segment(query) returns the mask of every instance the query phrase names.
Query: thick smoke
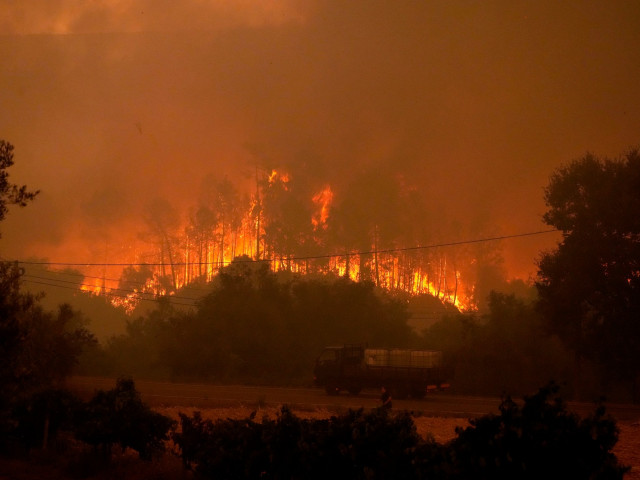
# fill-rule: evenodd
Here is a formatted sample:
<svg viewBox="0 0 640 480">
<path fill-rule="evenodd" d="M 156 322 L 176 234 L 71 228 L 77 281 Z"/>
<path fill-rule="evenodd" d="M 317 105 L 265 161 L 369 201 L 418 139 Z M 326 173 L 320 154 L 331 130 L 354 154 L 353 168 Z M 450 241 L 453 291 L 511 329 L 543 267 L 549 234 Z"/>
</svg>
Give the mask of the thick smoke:
<svg viewBox="0 0 640 480">
<path fill-rule="evenodd" d="M 53 261 L 87 262 L 132 260 L 119 257 L 126 243 L 129 254 L 138 249 L 145 208 L 156 198 L 166 199 L 185 216 L 195 205 L 203 177 L 228 178 L 249 192 L 257 169 L 281 168 L 308 185 L 310 194 L 330 183 L 339 202 L 356 186 L 360 200 L 384 209 L 377 199 L 385 179 L 407 185 L 431 208 L 426 223 L 433 237 L 447 241 L 541 230 L 542 190 L 554 168 L 587 152 L 614 156 L 638 142 L 640 61 L 639 9 L 627 2 L 596 4 L 550 2 L 495 4 L 460 2 L 284 2 L 120 1 L 84 2 L 43 0 L 39 2 L 9 2 L 1 15 L 0 134 L 16 146 L 16 164 L 11 173 L 13 181 L 44 192 L 33 206 L 12 214 L 2 227 L 2 250 L 4 258 L 46 257 Z M 510 275 L 533 274 L 536 252 L 553 244 L 547 236 L 503 243 Z"/>
</svg>

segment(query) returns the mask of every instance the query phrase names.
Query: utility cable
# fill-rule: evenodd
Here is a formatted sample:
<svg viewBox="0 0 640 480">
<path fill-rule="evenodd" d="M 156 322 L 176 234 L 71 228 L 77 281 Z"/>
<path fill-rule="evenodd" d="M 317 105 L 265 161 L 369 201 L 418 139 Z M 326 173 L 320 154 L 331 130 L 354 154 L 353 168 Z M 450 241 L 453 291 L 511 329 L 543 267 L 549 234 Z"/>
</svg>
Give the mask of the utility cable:
<svg viewBox="0 0 640 480">
<path fill-rule="evenodd" d="M 74 285 L 77 287 L 95 288 L 95 285 L 88 284 L 56 279 L 49 278 L 36 276 L 34 275 L 26 274 L 21 278 L 34 278 L 39 280 L 43 280 L 52 281 Z M 129 294 L 134 294 L 139 295 L 149 294 L 149 292 L 142 292 L 129 289 L 109 288 L 108 291 L 111 292 L 123 292 Z M 174 294 L 173 298 L 192 301 L 197 301 L 198 299 L 187 297 L 175 296 Z M 56 285 L 50 285 L 53 286 L 58 286 Z"/>
<path fill-rule="evenodd" d="M 474 244 L 518 238 L 554 233 L 562 231 L 557 229 L 551 229 L 538 231 L 475 239 L 418 246 L 393 248 L 379 250 L 357 251 L 351 251 L 340 253 L 305 256 L 293 256 L 285 258 L 288 261 L 295 261 L 320 259 L 349 256 L 379 254 L 399 252 L 415 251 L 439 248 Z M 87 262 L 83 263 L 71 262 L 47 262 L 25 261 L 14 260 L 14 262 L 24 265 L 72 266 L 80 267 L 105 266 L 123 267 L 132 266 L 148 266 L 152 267 L 166 265 L 166 263 L 95 263 Z M 276 259 L 260 259 L 256 260 L 250 259 L 237 259 L 227 261 L 205 262 L 190 262 L 189 265 L 212 265 L 223 266 L 232 263 L 271 263 Z M 173 266 L 181 266 L 183 263 L 178 263 Z"/>
<path fill-rule="evenodd" d="M 77 291 L 78 289 L 70 286 L 50 284 L 50 283 L 27 279 L 25 281 L 30 283 L 60 288 L 72 290 Z M 161 298 L 169 300 L 172 305 L 178 305 L 182 306 L 195 307 L 195 304 L 184 303 L 178 302 L 172 300 L 177 297 L 171 296 L 164 296 Z M 131 298 L 126 295 L 111 293 L 107 292 L 103 295 L 113 297 L 126 298 L 124 299 Z M 136 300 L 145 301 L 150 301 L 157 302 L 158 299 L 156 298 L 136 297 Z"/>
<path fill-rule="evenodd" d="M 36 273 L 45 273 L 57 276 L 82 277 L 82 279 L 91 279 L 115 282 L 121 282 L 123 279 L 117 279 L 101 276 L 84 275 L 80 272 L 76 273 L 54 270 L 40 270 Z M 46 280 L 78 284 L 77 282 L 73 282 L 52 277 L 38 277 L 32 274 L 37 272 L 26 271 L 25 276 L 31 275 L 35 278 L 39 278 L 43 280 Z M 188 286 L 190 291 L 210 292 L 210 289 L 204 288 L 199 288 L 192 286 L 195 284 L 189 284 Z M 127 280 L 126 283 L 129 284 L 138 285 L 144 287 L 147 282 L 131 281 Z M 95 286 L 92 285 L 85 285 L 91 288 Z"/>
</svg>

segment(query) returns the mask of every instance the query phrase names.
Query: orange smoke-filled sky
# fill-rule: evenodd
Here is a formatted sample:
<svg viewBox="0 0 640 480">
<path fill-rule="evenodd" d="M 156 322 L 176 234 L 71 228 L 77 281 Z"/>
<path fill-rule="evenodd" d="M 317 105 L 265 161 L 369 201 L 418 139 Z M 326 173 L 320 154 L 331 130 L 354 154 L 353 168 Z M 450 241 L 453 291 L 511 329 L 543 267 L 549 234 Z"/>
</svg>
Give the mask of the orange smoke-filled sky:
<svg viewBox="0 0 640 480">
<path fill-rule="evenodd" d="M 37 201 L 24 210 L 13 210 L 1 227 L 0 252 L 5 260 L 37 256 L 60 262 L 131 261 L 116 257 L 135 235 L 145 204 L 155 196 L 165 197 L 183 211 L 194 204 L 201 179 L 208 174 L 246 184 L 257 162 L 293 166 L 338 187 L 364 171 L 396 172 L 409 179 L 442 215 L 441 240 L 460 241 L 452 223 L 465 232 L 512 234 L 542 230 L 543 190 L 553 169 L 588 152 L 613 158 L 640 144 L 640 5 L 626 1 L 337 1 L 75 0 L 1 0 L 0 17 L 0 137 L 14 144 L 16 165 L 9 171 L 13 182 L 43 191 Z M 534 259 L 540 249 L 553 246 L 552 238 L 543 236 L 505 242 L 505 254 L 512 276 L 535 273 Z"/>
</svg>

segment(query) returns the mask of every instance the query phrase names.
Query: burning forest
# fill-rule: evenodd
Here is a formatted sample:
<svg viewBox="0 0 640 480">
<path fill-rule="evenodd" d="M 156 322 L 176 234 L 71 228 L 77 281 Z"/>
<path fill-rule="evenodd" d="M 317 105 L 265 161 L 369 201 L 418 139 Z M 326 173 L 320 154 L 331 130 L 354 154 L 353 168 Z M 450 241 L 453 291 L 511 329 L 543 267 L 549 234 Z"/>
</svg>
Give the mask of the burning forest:
<svg viewBox="0 0 640 480">
<path fill-rule="evenodd" d="M 136 232 L 136 251 L 131 253 L 126 265 L 105 263 L 85 267 L 86 277 L 81 283 L 81 290 L 111 297 L 114 304 L 132 308 L 143 294 L 170 295 L 190 285 L 210 282 L 221 268 L 233 261 L 267 263 L 271 270 L 306 275 L 330 274 L 361 282 L 370 282 L 383 289 L 416 295 L 429 294 L 462 310 L 473 310 L 478 307 L 474 292 L 479 266 L 501 264 L 499 241 L 473 244 L 445 245 L 445 239 L 435 231 L 427 231 L 425 222 L 432 214 L 417 189 L 400 176 L 393 177 L 368 175 L 340 190 L 318 179 L 300 178 L 283 170 L 256 169 L 254 190 L 250 193 L 243 192 L 227 177 L 219 179 L 207 175 L 202 182 L 195 203 L 181 213 L 169 202 L 158 198 L 147 204 L 141 229 Z M 373 195 L 361 190 L 365 187 L 370 190 L 373 183 Z"/>
</svg>

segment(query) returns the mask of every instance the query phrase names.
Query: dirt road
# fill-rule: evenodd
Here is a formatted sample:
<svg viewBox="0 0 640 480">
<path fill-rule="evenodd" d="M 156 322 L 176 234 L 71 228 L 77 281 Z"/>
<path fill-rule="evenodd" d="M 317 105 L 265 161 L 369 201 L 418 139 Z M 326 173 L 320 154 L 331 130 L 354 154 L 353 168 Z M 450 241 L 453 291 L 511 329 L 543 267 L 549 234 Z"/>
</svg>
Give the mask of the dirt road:
<svg viewBox="0 0 640 480">
<path fill-rule="evenodd" d="M 379 392 L 372 390 L 364 391 L 356 397 L 345 393 L 337 396 L 327 396 L 323 389 L 252 386 L 226 386 L 203 384 L 156 382 L 136 380 L 136 386 L 144 401 L 152 406 L 184 406 L 207 408 L 260 405 L 265 406 L 287 405 L 297 409 L 324 409 L 334 411 L 361 408 L 373 408 L 379 405 Z M 497 413 L 500 402 L 500 398 L 453 395 L 442 392 L 429 393 L 424 400 L 393 400 L 394 409 L 410 410 L 425 416 L 441 417 L 472 418 L 490 413 Z M 71 377 L 67 383 L 69 388 L 84 398 L 90 397 L 98 389 L 107 390 L 114 387 L 116 380 L 112 378 L 88 377 Z M 607 410 L 617 419 L 623 421 L 640 421 L 640 405 L 606 404 Z M 581 415 L 592 413 L 594 409 L 593 403 L 572 403 L 569 407 Z"/>
</svg>

